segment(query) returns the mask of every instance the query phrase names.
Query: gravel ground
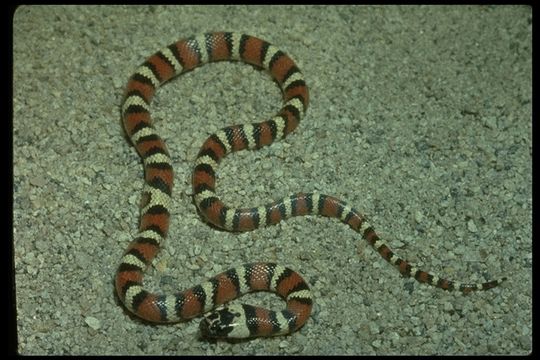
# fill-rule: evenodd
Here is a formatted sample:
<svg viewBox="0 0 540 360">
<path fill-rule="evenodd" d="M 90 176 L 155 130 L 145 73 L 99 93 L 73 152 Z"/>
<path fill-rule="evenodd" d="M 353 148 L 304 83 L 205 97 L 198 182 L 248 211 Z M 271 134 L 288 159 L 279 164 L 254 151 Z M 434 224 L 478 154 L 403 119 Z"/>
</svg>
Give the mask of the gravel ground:
<svg viewBox="0 0 540 360">
<path fill-rule="evenodd" d="M 271 6 L 21 6 L 14 15 L 14 109 L 13 132 L 14 160 L 13 229 L 14 235 L 18 352 L 28 354 L 528 354 L 532 348 L 532 165 L 532 79 L 531 8 L 523 6 L 335 6 L 327 7 Z M 115 296 L 112 279 L 122 254 L 136 230 L 139 200 L 143 182 L 142 163 L 123 135 L 119 115 L 121 96 L 128 77 L 145 58 L 179 38 L 214 30 L 245 32 L 266 39 L 291 55 L 305 74 L 312 100 L 306 118 L 292 136 L 265 149 L 236 153 L 225 159 L 219 169 L 218 192 L 230 205 L 256 205 L 300 191 L 315 191 L 340 197 L 364 212 L 395 251 L 421 268 L 460 281 L 479 282 L 507 275 L 510 279 L 499 288 L 466 296 L 445 292 L 402 277 L 354 232 L 338 221 L 315 217 L 294 218 L 275 226 L 241 234 L 217 231 L 200 220 L 190 199 L 190 171 L 199 148 L 208 135 L 227 124 L 256 122 L 270 116 L 280 107 L 280 92 L 267 74 L 238 63 L 216 63 L 190 72 L 160 89 L 152 105 L 154 119 L 172 154 L 176 176 L 173 217 L 169 239 L 145 280 L 150 289 L 168 291 L 191 286 L 231 266 L 256 260 L 277 261 L 300 271 L 311 285 L 315 299 L 314 313 L 304 328 L 290 336 L 231 343 L 202 341 L 197 335 L 198 321 L 160 326 L 143 323 L 126 313 Z M 275 295 L 262 293 L 244 296 L 245 302 L 284 306 Z"/>
</svg>

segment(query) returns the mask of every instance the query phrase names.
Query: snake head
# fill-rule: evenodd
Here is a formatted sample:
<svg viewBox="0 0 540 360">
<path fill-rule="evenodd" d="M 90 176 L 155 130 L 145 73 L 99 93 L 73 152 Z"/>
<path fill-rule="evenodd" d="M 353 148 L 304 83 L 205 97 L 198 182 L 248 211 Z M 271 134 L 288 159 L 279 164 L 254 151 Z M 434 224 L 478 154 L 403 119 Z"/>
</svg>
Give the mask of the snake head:
<svg viewBox="0 0 540 360">
<path fill-rule="evenodd" d="M 245 313 L 242 305 L 234 305 L 226 306 L 222 305 L 206 315 L 204 317 L 200 324 L 200 332 L 203 337 L 214 338 L 244 338 L 250 336 L 245 319 Z"/>
</svg>

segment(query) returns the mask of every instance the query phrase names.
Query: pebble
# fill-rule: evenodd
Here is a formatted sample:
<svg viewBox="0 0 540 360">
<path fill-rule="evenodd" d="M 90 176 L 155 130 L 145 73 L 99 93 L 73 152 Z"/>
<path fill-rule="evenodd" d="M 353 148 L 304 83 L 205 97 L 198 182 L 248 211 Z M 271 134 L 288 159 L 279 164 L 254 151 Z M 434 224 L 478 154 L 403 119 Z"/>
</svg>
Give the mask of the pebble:
<svg viewBox="0 0 540 360">
<path fill-rule="evenodd" d="M 476 233 L 478 229 L 477 228 L 473 220 L 472 219 L 467 222 L 467 227 L 470 232 L 475 233 Z"/>
<path fill-rule="evenodd" d="M 97 318 L 90 316 L 89 316 L 85 318 L 85 321 L 88 326 L 95 330 L 97 330 L 101 328 L 101 323 Z"/>
</svg>

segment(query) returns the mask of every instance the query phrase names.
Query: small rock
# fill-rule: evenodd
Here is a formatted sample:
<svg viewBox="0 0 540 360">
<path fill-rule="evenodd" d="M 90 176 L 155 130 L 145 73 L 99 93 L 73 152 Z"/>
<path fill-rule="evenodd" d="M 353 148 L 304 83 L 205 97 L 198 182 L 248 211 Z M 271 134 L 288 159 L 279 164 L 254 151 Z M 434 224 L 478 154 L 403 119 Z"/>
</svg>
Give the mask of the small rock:
<svg viewBox="0 0 540 360">
<path fill-rule="evenodd" d="M 43 177 L 39 176 L 32 176 L 29 180 L 30 184 L 37 187 L 41 187 L 45 185 L 46 183 L 45 179 Z"/>
<path fill-rule="evenodd" d="M 470 232 L 475 233 L 476 233 L 478 229 L 477 228 L 473 220 L 472 219 L 467 222 L 467 227 Z"/>
<path fill-rule="evenodd" d="M 424 220 L 424 216 L 420 211 L 416 211 L 414 215 L 416 223 L 420 223 Z"/>
<path fill-rule="evenodd" d="M 92 329 L 96 330 L 100 329 L 101 325 L 101 323 L 98 319 L 94 317 L 89 316 L 85 318 L 85 321 L 89 327 L 90 326 Z"/>
</svg>

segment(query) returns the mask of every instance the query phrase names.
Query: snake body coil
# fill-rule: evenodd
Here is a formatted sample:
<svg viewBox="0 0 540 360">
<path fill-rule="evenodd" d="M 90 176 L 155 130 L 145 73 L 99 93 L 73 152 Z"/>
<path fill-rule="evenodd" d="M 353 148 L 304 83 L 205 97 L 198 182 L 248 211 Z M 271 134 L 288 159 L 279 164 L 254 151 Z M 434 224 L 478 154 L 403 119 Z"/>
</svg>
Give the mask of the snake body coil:
<svg viewBox="0 0 540 360">
<path fill-rule="evenodd" d="M 413 277 L 419 281 L 447 290 L 459 290 L 466 293 L 476 290 L 485 290 L 496 286 L 504 279 L 469 285 L 450 281 L 417 269 L 393 253 L 379 238 L 372 227 L 358 211 L 335 197 L 312 193 L 299 193 L 263 206 L 248 208 L 230 208 L 221 201 L 215 191 L 215 174 L 218 163 L 228 153 L 245 149 L 258 149 L 286 136 L 294 130 L 306 111 L 309 100 L 308 90 L 301 72 L 290 57 L 266 41 L 247 35 L 225 32 L 209 33 L 179 41 L 159 51 L 142 64 L 128 82 L 122 106 L 122 113 L 124 128 L 144 163 L 145 176 L 139 232 L 129 246 L 123 257 L 116 276 L 117 294 L 127 309 L 143 319 L 153 322 L 175 322 L 206 314 L 199 329 L 206 337 L 239 338 L 288 334 L 300 328 L 308 320 L 312 307 L 312 298 L 307 284 L 298 273 L 286 267 L 272 263 L 252 263 L 228 270 L 199 285 L 175 294 L 153 294 L 143 288 L 143 274 L 156 255 L 168 232 L 173 178 L 172 162 L 164 142 L 155 131 L 150 115 L 149 105 L 157 88 L 175 76 L 209 62 L 224 60 L 239 60 L 267 70 L 282 90 L 284 104 L 280 111 L 269 120 L 253 124 L 229 126 L 210 136 L 204 143 L 196 159 L 192 178 L 194 202 L 207 221 L 223 229 L 231 231 L 246 231 L 277 223 L 291 216 L 320 215 L 338 219 L 359 233 L 389 262 L 397 267 L 401 274 Z M 248 305 L 223 305 L 247 292 L 260 290 L 273 291 L 286 299 L 286 310 L 274 311 Z"/>
</svg>

